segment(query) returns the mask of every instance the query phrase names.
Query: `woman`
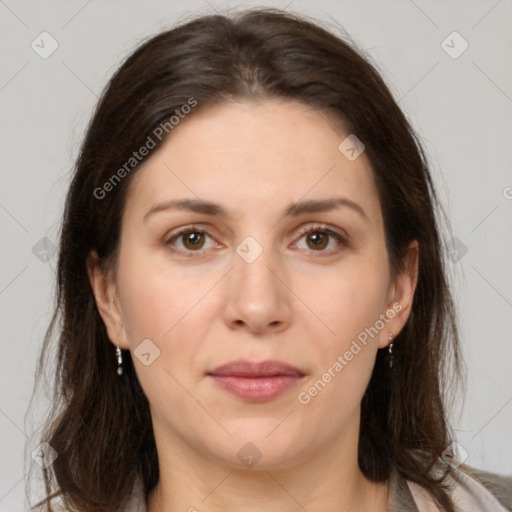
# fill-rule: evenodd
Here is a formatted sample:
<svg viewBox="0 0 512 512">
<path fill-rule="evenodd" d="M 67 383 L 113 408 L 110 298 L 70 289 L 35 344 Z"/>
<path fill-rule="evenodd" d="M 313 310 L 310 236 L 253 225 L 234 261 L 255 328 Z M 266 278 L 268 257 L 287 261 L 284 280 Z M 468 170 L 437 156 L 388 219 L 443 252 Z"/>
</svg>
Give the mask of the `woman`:
<svg viewBox="0 0 512 512">
<path fill-rule="evenodd" d="M 465 466 L 447 423 L 443 399 L 450 375 L 461 375 L 456 316 L 444 265 L 438 215 L 441 211 L 422 149 L 414 133 L 377 71 L 351 46 L 311 21 L 277 10 L 251 10 L 233 17 L 206 15 L 149 39 L 122 64 L 104 91 L 87 132 L 66 201 L 58 267 L 58 305 L 47 335 L 40 364 L 42 369 L 51 336 L 60 318 L 55 404 L 42 440 L 49 451 L 43 454 L 48 507 L 59 500 L 65 511 L 294 510 L 386 511 L 393 510 L 512 510 L 511 485 L 506 479 Z"/>
</svg>

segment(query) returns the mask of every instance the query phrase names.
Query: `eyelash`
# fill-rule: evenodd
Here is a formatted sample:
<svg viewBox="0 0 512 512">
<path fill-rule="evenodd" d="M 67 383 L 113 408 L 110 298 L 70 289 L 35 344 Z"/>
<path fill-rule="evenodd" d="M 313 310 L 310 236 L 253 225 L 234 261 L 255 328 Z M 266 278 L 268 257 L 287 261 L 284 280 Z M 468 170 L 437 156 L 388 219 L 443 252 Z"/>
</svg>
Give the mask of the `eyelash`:
<svg viewBox="0 0 512 512">
<path fill-rule="evenodd" d="M 305 235 L 311 233 L 320 232 L 328 235 L 338 241 L 340 246 L 348 246 L 346 238 L 337 232 L 330 229 L 324 225 L 320 224 L 303 228 L 299 232 L 299 240 Z M 190 225 L 176 233 L 166 240 L 165 246 L 170 248 L 173 242 L 185 234 L 196 233 L 205 234 L 212 238 L 213 236 L 208 229 L 200 228 L 193 225 Z M 176 253 L 180 253 L 186 257 L 194 257 L 196 253 L 200 253 L 206 249 L 201 249 L 196 251 L 176 249 L 171 248 L 170 250 Z M 314 256 L 315 257 L 327 255 L 330 255 L 339 250 L 339 247 L 331 250 L 317 250 L 319 251 L 309 250 L 313 253 L 320 253 Z"/>
</svg>

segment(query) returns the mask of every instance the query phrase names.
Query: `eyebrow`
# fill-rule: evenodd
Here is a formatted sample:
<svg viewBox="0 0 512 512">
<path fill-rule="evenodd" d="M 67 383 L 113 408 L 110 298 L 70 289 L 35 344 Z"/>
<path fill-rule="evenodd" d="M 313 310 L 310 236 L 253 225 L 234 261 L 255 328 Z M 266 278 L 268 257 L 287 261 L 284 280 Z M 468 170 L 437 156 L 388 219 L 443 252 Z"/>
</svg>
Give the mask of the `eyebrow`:
<svg viewBox="0 0 512 512">
<path fill-rule="evenodd" d="M 336 197 L 332 198 L 319 200 L 308 200 L 291 203 L 284 211 L 283 216 L 287 216 L 296 217 L 303 214 L 309 213 L 326 212 L 341 207 L 347 207 L 358 213 L 366 222 L 370 222 L 366 213 L 362 207 L 357 203 L 345 197 Z M 153 205 L 143 218 L 143 222 L 147 222 L 148 218 L 160 212 L 172 210 L 177 210 L 186 211 L 215 216 L 217 216 L 222 219 L 227 219 L 229 215 L 226 209 L 220 205 L 215 203 L 193 198 L 185 198 L 183 199 L 171 200 Z"/>
</svg>

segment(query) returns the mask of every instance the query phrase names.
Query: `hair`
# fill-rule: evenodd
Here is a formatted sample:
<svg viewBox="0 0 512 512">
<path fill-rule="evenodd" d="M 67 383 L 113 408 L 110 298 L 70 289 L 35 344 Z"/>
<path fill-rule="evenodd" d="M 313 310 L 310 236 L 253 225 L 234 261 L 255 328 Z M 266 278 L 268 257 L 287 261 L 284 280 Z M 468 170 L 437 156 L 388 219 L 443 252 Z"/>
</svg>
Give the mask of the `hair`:
<svg viewBox="0 0 512 512">
<path fill-rule="evenodd" d="M 120 511 L 137 477 L 141 477 L 146 494 L 154 488 L 159 478 L 158 461 L 148 401 L 139 383 L 128 351 L 123 351 L 124 376 L 117 376 L 113 347 L 97 307 L 85 263 L 94 249 L 105 269 L 116 262 L 126 195 L 139 164 L 111 187 L 107 199 L 100 199 L 97 192 L 165 122 L 193 98 L 198 104 L 189 116 L 209 107 L 233 100 L 297 100 L 333 117 L 364 143 L 372 168 L 384 220 L 385 237 L 392 276 L 405 271 L 404 258 L 410 241 L 419 241 L 419 264 L 416 288 L 408 321 L 393 343 L 397 360 L 390 370 L 384 349 L 378 351 L 373 373 L 362 400 L 358 460 L 362 473 L 373 481 L 385 481 L 393 470 L 426 488 L 445 512 L 455 511 L 445 480 L 451 469 L 448 464 L 440 476 L 434 469 L 451 438 L 446 401 L 448 388 L 463 374 L 457 323 L 441 238 L 441 207 L 421 143 L 376 68 L 356 45 L 308 18 L 276 9 L 252 9 L 229 15 L 207 15 L 190 19 L 143 42 L 114 73 L 97 104 L 80 150 L 66 199 L 60 235 L 55 309 L 43 343 L 37 370 L 38 379 L 48 367 L 51 335 L 58 329 L 52 404 L 41 438 L 50 444 L 59 456 L 43 473 L 46 492 L 42 503 L 50 511 L 52 499 L 59 496 L 76 511 Z"/>
</svg>

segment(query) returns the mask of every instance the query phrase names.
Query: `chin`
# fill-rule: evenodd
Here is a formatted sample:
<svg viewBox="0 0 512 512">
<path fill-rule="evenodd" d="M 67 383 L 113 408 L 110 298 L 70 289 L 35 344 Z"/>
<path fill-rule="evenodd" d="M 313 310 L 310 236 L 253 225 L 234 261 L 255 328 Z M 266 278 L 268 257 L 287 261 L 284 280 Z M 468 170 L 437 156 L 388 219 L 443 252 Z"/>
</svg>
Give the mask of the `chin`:
<svg viewBox="0 0 512 512">
<path fill-rule="evenodd" d="M 307 451 L 307 445 L 302 431 L 292 431 L 284 426 L 287 420 L 280 424 L 286 415 L 279 419 L 248 419 L 244 421 L 239 421 L 236 428 L 227 429 L 233 434 L 232 438 L 225 437 L 222 442 L 211 447 L 226 464 L 238 469 L 270 470 L 285 469 L 297 463 L 298 455 L 302 450 Z M 220 447 L 221 453 L 217 452 Z"/>
</svg>

